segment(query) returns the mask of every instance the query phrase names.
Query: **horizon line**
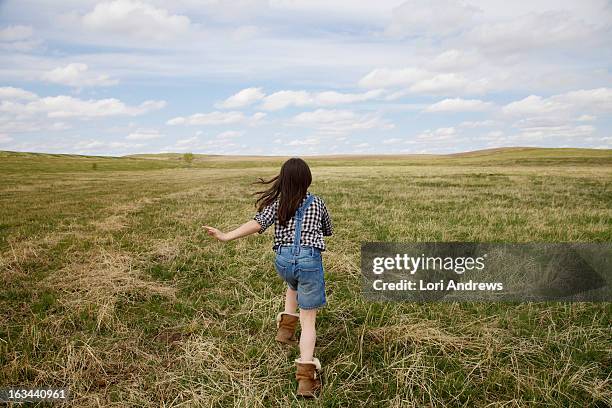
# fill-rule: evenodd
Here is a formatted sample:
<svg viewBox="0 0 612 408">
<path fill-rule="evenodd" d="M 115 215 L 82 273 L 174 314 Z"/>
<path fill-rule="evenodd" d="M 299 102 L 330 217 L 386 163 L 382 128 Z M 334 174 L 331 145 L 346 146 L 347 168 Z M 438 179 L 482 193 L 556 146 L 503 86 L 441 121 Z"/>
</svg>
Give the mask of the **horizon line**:
<svg viewBox="0 0 612 408">
<path fill-rule="evenodd" d="M 323 157 L 356 157 L 379 156 L 448 156 L 472 153 L 491 153 L 504 151 L 529 149 L 536 150 L 591 150 L 612 151 L 612 148 L 582 147 L 549 147 L 527 146 L 506 146 L 481 149 L 460 151 L 449 153 L 328 153 L 314 154 L 292 155 L 293 154 L 279 155 L 243 154 L 221 154 L 207 153 L 185 152 L 169 152 L 147 153 L 134 153 L 123 155 L 90 154 L 82 153 L 57 153 L 38 151 L 22 151 L 0 150 L 0 153 L 44 154 L 49 155 L 78 156 L 94 157 L 113 158 L 139 158 L 136 156 L 141 156 L 182 155 L 190 153 L 194 155 L 211 157 L 264 158 L 308 157 L 314 158 Z"/>
</svg>

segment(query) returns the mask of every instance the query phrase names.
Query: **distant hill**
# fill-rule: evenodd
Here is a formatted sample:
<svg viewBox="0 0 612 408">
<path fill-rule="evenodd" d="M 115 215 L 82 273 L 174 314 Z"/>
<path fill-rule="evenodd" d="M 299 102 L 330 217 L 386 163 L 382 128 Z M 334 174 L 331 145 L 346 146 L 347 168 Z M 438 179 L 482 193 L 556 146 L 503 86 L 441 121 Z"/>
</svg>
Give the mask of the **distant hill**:
<svg viewBox="0 0 612 408">
<path fill-rule="evenodd" d="M 501 148 L 495 148 L 456 153 L 445 155 L 448 157 L 472 157 L 493 156 L 498 155 L 522 157 L 529 156 L 535 156 L 542 157 L 546 156 L 553 157 L 560 157 L 564 156 L 569 157 L 574 157 L 578 156 L 582 157 L 591 156 L 607 156 L 612 154 L 612 149 L 569 148 L 547 148 L 525 147 L 503 147 Z"/>
<path fill-rule="evenodd" d="M 429 158 L 477 157 L 490 156 L 506 156 L 527 157 L 535 156 L 542 157 L 546 156 L 551 157 L 573 157 L 578 156 L 583 157 L 592 156 L 603 157 L 612 155 L 612 149 L 568 148 L 549 148 L 527 147 L 502 147 L 447 154 L 344 154 L 322 155 L 307 155 L 301 156 L 313 159 L 345 159 L 350 158 L 373 159 Z M 194 159 L 199 160 L 247 160 L 285 158 L 292 156 L 267 156 L 245 155 L 224 155 L 194 154 Z M 182 160 L 183 153 L 160 153 L 158 154 L 137 154 L 124 156 L 124 157 L 169 160 Z"/>
<path fill-rule="evenodd" d="M 0 151 L 0 172 L 14 173 L 27 172 L 135 171 L 158 170 L 177 168 L 238 168 L 261 167 L 277 167 L 289 156 L 232 156 L 195 154 L 192 165 L 183 162 L 183 153 L 139 154 L 120 157 L 20 152 Z M 612 166 L 612 149 L 551 148 L 507 147 L 441 155 L 418 154 L 334 155 L 304 156 L 313 166 L 339 166 L 418 165 L 422 166 L 433 165 L 475 165 L 484 166 L 507 165 L 538 166 L 562 166 L 575 165 Z"/>
</svg>

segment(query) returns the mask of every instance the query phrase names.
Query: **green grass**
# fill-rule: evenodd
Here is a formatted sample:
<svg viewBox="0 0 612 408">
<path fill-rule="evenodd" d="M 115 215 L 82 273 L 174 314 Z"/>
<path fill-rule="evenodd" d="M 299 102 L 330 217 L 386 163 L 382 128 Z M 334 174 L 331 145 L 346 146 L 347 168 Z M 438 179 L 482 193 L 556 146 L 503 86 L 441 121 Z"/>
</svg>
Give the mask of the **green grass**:
<svg viewBox="0 0 612 408">
<path fill-rule="evenodd" d="M 76 406 L 338 406 L 441 407 L 608 406 L 612 403 L 610 303 L 447 304 L 375 303 L 362 299 L 358 249 L 363 241 L 612 242 L 612 151 L 606 150 L 556 149 L 505 149 L 448 156 L 309 158 L 314 178 L 311 191 L 324 197 L 336 225 L 325 255 L 328 305 L 319 315 L 317 354 L 323 365 L 324 392 L 317 401 L 296 400 L 293 360 L 298 352 L 274 343 L 275 316 L 282 306 L 284 287 L 272 268 L 271 233 L 225 244 L 210 241 L 200 226 L 205 223 L 229 229 L 253 217 L 253 180 L 275 175 L 283 158 L 198 156 L 190 169 L 175 155 L 115 158 L 0 152 L 0 374 L 0 385 L 69 386 Z"/>
</svg>

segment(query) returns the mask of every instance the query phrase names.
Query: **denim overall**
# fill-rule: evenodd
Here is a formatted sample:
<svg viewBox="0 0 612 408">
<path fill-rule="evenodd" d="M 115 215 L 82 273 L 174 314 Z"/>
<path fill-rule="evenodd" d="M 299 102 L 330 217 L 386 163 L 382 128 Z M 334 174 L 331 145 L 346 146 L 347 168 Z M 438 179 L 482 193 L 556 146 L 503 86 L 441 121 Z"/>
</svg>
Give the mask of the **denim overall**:
<svg viewBox="0 0 612 408">
<path fill-rule="evenodd" d="M 284 280 L 291 289 L 297 291 L 297 298 L 299 309 L 316 309 L 326 305 L 324 274 L 321 252 L 318 248 L 300 245 L 303 220 L 305 211 L 312 202 L 315 196 L 310 195 L 304 204 L 298 208 L 294 217 L 295 221 L 295 234 L 292 246 L 278 246 L 276 249 L 275 268 L 280 277 Z"/>
</svg>

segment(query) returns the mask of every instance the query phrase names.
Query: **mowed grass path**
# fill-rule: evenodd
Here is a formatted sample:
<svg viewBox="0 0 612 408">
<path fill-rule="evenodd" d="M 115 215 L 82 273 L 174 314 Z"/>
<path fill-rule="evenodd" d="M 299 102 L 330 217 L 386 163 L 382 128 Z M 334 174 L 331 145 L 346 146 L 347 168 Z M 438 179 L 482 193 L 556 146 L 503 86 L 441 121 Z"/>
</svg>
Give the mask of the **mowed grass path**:
<svg viewBox="0 0 612 408">
<path fill-rule="evenodd" d="M 362 300 L 359 249 L 363 241 L 612 242 L 612 151 L 524 149 L 445 158 L 339 158 L 310 160 L 314 178 L 311 191 L 325 198 L 336 228 L 325 255 L 328 307 L 319 314 L 317 354 L 323 365 L 324 392 L 316 402 L 295 400 L 294 361 L 298 352 L 274 343 L 275 315 L 282 307 L 284 287 L 273 269 L 272 232 L 225 244 L 210 241 L 200 226 L 205 223 L 229 230 L 254 215 L 252 192 L 256 178 L 275 176 L 282 159 L 231 159 L 199 156 L 189 169 L 171 156 L 160 160 L 0 154 L 0 386 L 69 386 L 74 406 L 338 406 L 440 407 L 607 406 L 612 405 L 610 303 L 441 304 L 375 303 Z"/>
</svg>

